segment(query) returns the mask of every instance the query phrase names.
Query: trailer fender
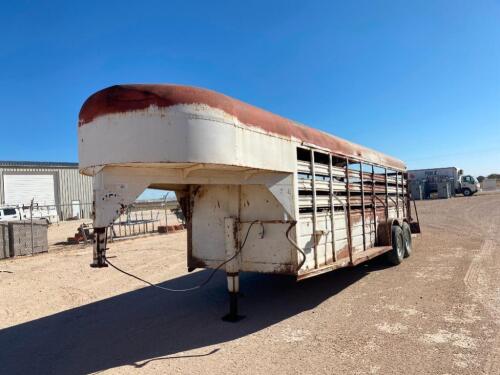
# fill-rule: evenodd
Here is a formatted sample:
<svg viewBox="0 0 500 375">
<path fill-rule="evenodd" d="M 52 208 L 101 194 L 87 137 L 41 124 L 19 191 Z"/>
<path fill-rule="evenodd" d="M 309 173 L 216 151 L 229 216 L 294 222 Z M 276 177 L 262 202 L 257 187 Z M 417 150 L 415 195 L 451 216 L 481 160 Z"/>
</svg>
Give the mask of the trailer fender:
<svg viewBox="0 0 500 375">
<path fill-rule="evenodd" d="M 393 225 L 401 226 L 401 220 L 396 218 L 392 219 L 387 220 L 389 221 L 384 221 L 379 223 L 377 229 L 377 246 L 392 246 L 392 229 Z"/>
</svg>

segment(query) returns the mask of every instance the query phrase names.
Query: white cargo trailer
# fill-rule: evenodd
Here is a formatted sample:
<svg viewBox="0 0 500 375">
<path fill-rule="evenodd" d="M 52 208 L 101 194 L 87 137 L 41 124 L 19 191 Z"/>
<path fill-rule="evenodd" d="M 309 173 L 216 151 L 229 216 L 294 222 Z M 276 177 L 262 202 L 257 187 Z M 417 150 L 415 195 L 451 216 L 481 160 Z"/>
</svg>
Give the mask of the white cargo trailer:
<svg viewBox="0 0 500 375">
<path fill-rule="evenodd" d="M 92 267 L 106 267 L 106 227 L 148 187 L 175 191 L 187 221 L 188 236 L 187 269 L 223 267 L 227 274 L 230 303 L 229 320 L 237 320 L 237 294 L 239 290 L 239 272 L 246 271 L 295 275 L 298 280 L 342 267 L 353 266 L 385 252 L 392 263 L 399 264 L 411 251 L 411 234 L 420 232 L 418 223 L 412 219 L 406 168 L 403 162 L 377 152 L 294 122 L 210 90 L 176 85 L 119 85 L 102 90 L 91 96 L 82 107 L 79 118 L 79 156 L 81 173 L 94 176 L 94 225 L 96 237 Z"/>
</svg>

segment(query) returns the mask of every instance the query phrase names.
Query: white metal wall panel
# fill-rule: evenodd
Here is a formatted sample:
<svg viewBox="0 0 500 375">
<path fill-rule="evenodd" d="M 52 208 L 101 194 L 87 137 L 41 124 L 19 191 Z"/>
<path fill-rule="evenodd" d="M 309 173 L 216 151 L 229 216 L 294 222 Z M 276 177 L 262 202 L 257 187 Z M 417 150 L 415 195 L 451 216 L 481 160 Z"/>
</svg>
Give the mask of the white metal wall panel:
<svg viewBox="0 0 500 375">
<path fill-rule="evenodd" d="M 63 205 L 59 207 L 62 220 L 72 217 L 72 200 L 80 200 L 81 210 L 84 218 L 89 218 L 91 214 L 92 208 L 91 204 L 93 199 L 92 186 L 92 178 L 80 174 L 77 166 L 73 167 L 60 167 L 56 165 L 40 166 L 21 165 L 13 166 L 0 164 L 0 196 L 1 200 L 0 204 L 6 204 L 5 200 L 4 185 L 3 181 L 5 176 L 15 174 L 24 174 L 29 175 L 52 174 L 59 177 L 55 177 L 55 199 L 58 204 Z"/>
<path fill-rule="evenodd" d="M 32 199 L 40 205 L 52 205 L 56 203 L 55 198 L 55 191 L 54 174 L 4 174 L 4 200 L 6 205 L 16 205 L 20 204 L 25 205 L 29 205 Z"/>
<path fill-rule="evenodd" d="M 255 185 L 242 186 L 230 185 L 203 185 L 198 189 L 194 199 L 192 222 L 192 254 L 194 258 L 210 265 L 218 264 L 225 259 L 224 240 L 224 217 L 240 217 L 241 223 L 239 234 L 241 242 L 246 237 L 245 247 L 242 251 L 240 269 L 242 271 L 281 273 L 292 272 L 293 249 L 285 235 L 286 231 L 290 224 L 284 223 L 272 223 L 254 224 L 250 229 L 250 223 L 255 220 L 269 221 L 283 220 L 286 211 L 265 186 Z"/>
</svg>

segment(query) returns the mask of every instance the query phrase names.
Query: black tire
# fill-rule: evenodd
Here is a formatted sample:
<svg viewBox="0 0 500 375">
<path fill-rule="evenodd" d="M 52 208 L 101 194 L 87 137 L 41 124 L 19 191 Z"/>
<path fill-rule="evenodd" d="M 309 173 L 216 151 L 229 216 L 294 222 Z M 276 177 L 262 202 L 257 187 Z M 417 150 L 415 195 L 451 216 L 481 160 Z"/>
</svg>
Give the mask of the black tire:
<svg viewBox="0 0 500 375">
<path fill-rule="evenodd" d="M 409 258 L 412 252 L 412 241 L 411 230 L 409 225 L 407 222 L 403 222 L 402 228 L 403 236 L 404 256 L 404 258 Z"/>
<path fill-rule="evenodd" d="M 462 191 L 463 195 L 466 197 L 468 197 L 472 195 L 472 191 L 468 188 L 464 188 Z"/>
<path fill-rule="evenodd" d="M 387 258 L 390 264 L 397 265 L 401 264 L 404 258 L 405 251 L 404 250 L 404 246 L 403 233 L 402 228 L 398 225 L 392 225 L 392 248 L 387 254 Z"/>
</svg>

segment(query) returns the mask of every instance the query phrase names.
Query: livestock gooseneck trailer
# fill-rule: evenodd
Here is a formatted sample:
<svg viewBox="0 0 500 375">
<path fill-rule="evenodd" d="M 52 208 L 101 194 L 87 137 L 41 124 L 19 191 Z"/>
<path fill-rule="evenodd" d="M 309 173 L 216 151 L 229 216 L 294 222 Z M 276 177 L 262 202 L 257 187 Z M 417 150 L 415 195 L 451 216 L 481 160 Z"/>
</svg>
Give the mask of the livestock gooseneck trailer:
<svg viewBox="0 0 500 375">
<path fill-rule="evenodd" d="M 411 251 L 411 234 L 419 231 L 418 223 L 413 221 L 408 191 L 406 167 L 403 162 L 377 152 L 294 122 L 210 90 L 176 85 L 116 85 L 95 93 L 84 103 L 79 116 L 79 155 L 81 172 L 94 177 L 94 219 L 95 237 L 92 267 L 106 267 L 106 229 L 147 187 L 175 191 L 187 221 L 187 269 L 224 267 L 227 277 L 230 300 L 229 320 L 237 320 L 237 295 L 239 291 L 239 271 L 245 271 L 294 275 L 299 280 L 343 267 L 352 266 L 384 253 L 392 263 L 399 264 Z"/>
</svg>

